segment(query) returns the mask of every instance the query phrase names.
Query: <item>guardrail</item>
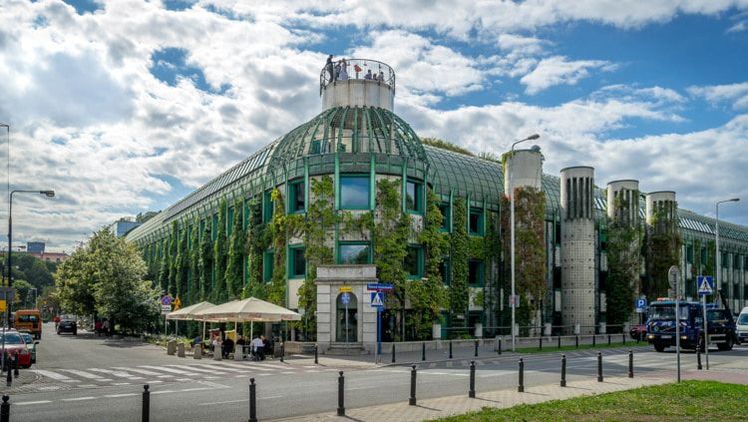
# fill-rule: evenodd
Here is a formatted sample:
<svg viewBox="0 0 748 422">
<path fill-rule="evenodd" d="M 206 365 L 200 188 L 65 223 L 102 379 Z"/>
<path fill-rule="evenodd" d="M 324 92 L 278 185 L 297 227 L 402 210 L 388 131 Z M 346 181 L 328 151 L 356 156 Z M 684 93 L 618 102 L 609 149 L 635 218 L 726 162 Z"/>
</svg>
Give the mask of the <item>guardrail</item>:
<svg viewBox="0 0 748 422">
<path fill-rule="evenodd" d="M 338 81 L 355 80 L 368 80 L 385 84 L 395 91 L 395 72 L 390 66 L 382 62 L 368 59 L 343 58 L 326 64 L 320 72 L 320 96 L 325 87 Z"/>
</svg>

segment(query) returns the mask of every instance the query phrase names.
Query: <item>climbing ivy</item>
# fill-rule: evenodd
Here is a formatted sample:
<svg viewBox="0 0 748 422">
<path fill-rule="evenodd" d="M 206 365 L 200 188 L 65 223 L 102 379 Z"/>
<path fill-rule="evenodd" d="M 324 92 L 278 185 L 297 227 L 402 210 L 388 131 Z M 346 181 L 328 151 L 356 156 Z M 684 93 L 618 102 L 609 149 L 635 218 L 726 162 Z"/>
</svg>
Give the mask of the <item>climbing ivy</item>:
<svg viewBox="0 0 748 422">
<path fill-rule="evenodd" d="M 641 265 L 640 250 L 641 237 L 640 228 L 622 224 L 614 221 L 608 225 L 607 234 L 607 251 L 608 272 L 605 284 L 606 289 L 606 322 L 610 325 L 620 325 L 629 321 L 633 310 L 633 305 L 637 289 Z"/>
<path fill-rule="evenodd" d="M 452 317 L 463 316 L 463 325 L 467 326 L 469 299 L 468 282 L 469 270 L 468 263 L 470 256 L 470 239 L 467 229 L 467 215 L 466 202 L 464 198 L 456 198 L 453 204 L 453 231 L 450 237 L 452 264 L 452 274 L 451 283 L 449 291 L 449 306 Z M 452 326 L 458 325 L 452 322 Z"/>
<path fill-rule="evenodd" d="M 259 195 L 252 198 L 249 203 L 249 230 L 247 231 L 246 246 L 246 252 L 249 258 L 249 281 L 245 286 L 242 294 L 242 298 L 255 297 L 263 300 L 267 298 L 267 287 L 263 279 L 263 254 L 269 245 L 269 241 L 266 232 L 267 225 L 263 222 L 262 215 L 262 205 L 261 196 Z"/>
<path fill-rule="evenodd" d="M 169 251 L 168 274 L 168 279 L 167 292 L 173 296 L 176 296 L 177 284 L 177 272 L 178 274 L 177 260 L 179 236 L 178 222 L 173 220 L 171 233 L 169 239 Z"/>
<path fill-rule="evenodd" d="M 188 242 L 187 229 L 186 227 L 179 231 L 178 229 L 178 245 L 175 266 L 176 271 L 175 282 L 175 289 L 176 297 L 179 297 L 184 304 L 188 300 L 187 296 L 189 269 L 189 259 Z"/>
<path fill-rule="evenodd" d="M 269 228 L 274 254 L 273 273 L 270 285 L 268 291 L 268 300 L 273 303 L 286 307 L 286 280 L 287 276 L 286 265 L 288 238 L 300 236 L 303 231 L 303 225 L 304 221 L 302 216 L 297 214 L 287 215 L 285 211 L 285 205 L 284 198 L 279 189 L 273 189 L 271 196 L 274 203 L 274 211 L 272 220 Z"/>
<path fill-rule="evenodd" d="M 169 259 L 169 255 L 168 246 L 169 242 L 168 237 L 166 239 L 162 239 L 159 243 L 158 247 L 160 254 L 160 265 L 158 275 L 158 281 L 159 287 L 162 293 L 168 292 L 169 268 L 170 268 Z"/>
<path fill-rule="evenodd" d="M 188 303 L 193 304 L 198 303 L 200 299 L 200 279 L 199 275 L 200 267 L 200 238 L 199 221 L 196 217 L 190 227 L 189 268 L 189 292 Z"/>
<path fill-rule="evenodd" d="M 201 235 L 198 254 L 199 254 L 199 297 L 200 301 L 203 301 L 211 299 L 210 292 L 213 268 L 213 254 L 211 220 L 207 218 Z"/>
<path fill-rule="evenodd" d="M 647 279 L 642 288 L 643 293 L 650 299 L 667 295 L 669 290 L 668 271 L 671 266 L 679 264 L 682 240 L 675 225 L 677 217 L 670 219 L 662 212 L 658 211 L 653 217 L 652 229 L 648 230 L 645 242 L 646 247 Z M 673 205 L 676 210 L 677 205 Z"/>
<path fill-rule="evenodd" d="M 215 241 L 213 245 L 214 283 L 212 287 L 211 296 L 216 303 L 222 303 L 227 301 L 228 297 L 226 289 L 225 280 L 224 276 L 228 258 L 227 249 L 227 237 L 226 233 L 227 211 L 227 202 L 224 198 L 220 203 L 219 208 L 217 226 L 217 233 Z"/>
<path fill-rule="evenodd" d="M 225 272 L 225 282 L 227 289 L 228 296 L 233 299 L 240 298 L 243 287 L 243 267 L 245 252 L 245 245 L 244 247 L 245 234 L 242 228 L 242 217 L 243 211 L 242 202 L 240 199 L 235 201 L 233 206 L 234 212 L 232 224 L 232 231 L 229 243 L 226 274 Z"/>
</svg>

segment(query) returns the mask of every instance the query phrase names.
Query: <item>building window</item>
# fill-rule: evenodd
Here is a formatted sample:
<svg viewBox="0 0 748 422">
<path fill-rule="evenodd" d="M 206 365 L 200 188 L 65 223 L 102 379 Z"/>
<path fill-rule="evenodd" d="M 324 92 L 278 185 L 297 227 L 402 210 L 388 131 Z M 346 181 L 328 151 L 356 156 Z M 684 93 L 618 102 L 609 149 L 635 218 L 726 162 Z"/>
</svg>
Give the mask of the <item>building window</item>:
<svg viewBox="0 0 748 422">
<path fill-rule="evenodd" d="M 410 212 L 417 213 L 423 213 L 423 184 L 412 180 L 408 180 L 406 184 L 406 210 Z"/>
<path fill-rule="evenodd" d="M 227 216 L 227 235 L 230 236 L 233 232 L 234 213 L 235 211 L 233 206 L 228 207 Z"/>
<path fill-rule="evenodd" d="M 471 207 L 470 209 L 469 222 L 469 233 L 472 235 L 480 236 L 484 235 L 484 216 L 483 209 L 479 208 Z"/>
<path fill-rule="evenodd" d="M 468 282 L 471 287 L 482 287 L 484 284 L 484 265 L 483 261 L 475 260 L 469 260 L 469 267 Z"/>
<path fill-rule="evenodd" d="M 296 278 L 301 277 L 305 277 L 306 273 L 306 269 L 305 250 L 303 246 L 291 246 L 289 249 L 289 277 Z"/>
<path fill-rule="evenodd" d="M 305 212 L 305 185 L 303 180 L 298 180 L 290 183 L 289 190 L 290 196 L 289 200 L 290 212 L 291 213 Z"/>
<path fill-rule="evenodd" d="M 272 219 L 274 211 L 274 202 L 272 199 L 272 192 L 273 191 L 269 190 L 263 193 L 263 222 L 266 223 L 270 222 Z"/>
<path fill-rule="evenodd" d="M 355 242 L 347 243 L 340 243 L 338 250 L 338 264 L 369 264 L 371 261 L 371 251 L 368 243 Z"/>
<path fill-rule="evenodd" d="M 443 284 L 449 286 L 451 282 L 450 262 L 448 257 L 444 257 L 442 261 L 439 266 L 439 273 L 442 280 Z"/>
<path fill-rule="evenodd" d="M 274 252 L 270 251 L 266 251 L 263 256 L 263 281 L 267 283 L 271 281 L 273 276 L 274 264 Z"/>
<path fill-rule="evenodd" d="M 340 199 L 340 209 L 369 209 L 370 205 L 370 179 L 368 175 L 340 175 L 340 187 L 339 191 Z"/>
<path fill-rule="evenodd" d="M 408 247 L 408 252 L 405 258 L 404 266 L 410 278 L 419 279 L 423 277 L 423 265 L 424 267 L 423 249 L 419 246 L 413 245 Z"/>
<path fill-rule="evenodd" d="M 443 218 L 442 219 L 441 230 L 447 232 L 449 231 L 451 217 L 450 212 L 450 206 L 448 202 L 441 202 L 438 206 Z"/>
<path fill-rule="evenodd" d="M 693 264 L 693 257 L 694 259 L 693 252 L 693 246 L 691 245 L 687 245 L 686 250 L 686 255 L 687 263 L 692 264 Z"/>
</svg>

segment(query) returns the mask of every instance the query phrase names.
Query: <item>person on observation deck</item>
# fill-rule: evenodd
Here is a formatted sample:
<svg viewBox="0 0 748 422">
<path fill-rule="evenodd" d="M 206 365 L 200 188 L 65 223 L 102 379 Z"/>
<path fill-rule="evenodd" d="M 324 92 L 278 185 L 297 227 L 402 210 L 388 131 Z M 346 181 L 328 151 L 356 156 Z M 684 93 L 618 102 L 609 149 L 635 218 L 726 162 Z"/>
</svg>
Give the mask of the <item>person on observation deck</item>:
<svg viewBox="0 0 748 422">
<path fill-rule="evenodd" d="M 371 71 L 371 69 L 369 69 L 366 74 L 365 73 L 364 79 L 368 80 L 372 80 L 373 79 L 373 75 Z"/>
<path fill-rule="evenodd" d="M 329 76 L 329 81 L 333 81 L 334 80 L 334 76 L 333 55 L 329 55 L 326 62 L 325 69 L 328 72 Z"/>
</svg>

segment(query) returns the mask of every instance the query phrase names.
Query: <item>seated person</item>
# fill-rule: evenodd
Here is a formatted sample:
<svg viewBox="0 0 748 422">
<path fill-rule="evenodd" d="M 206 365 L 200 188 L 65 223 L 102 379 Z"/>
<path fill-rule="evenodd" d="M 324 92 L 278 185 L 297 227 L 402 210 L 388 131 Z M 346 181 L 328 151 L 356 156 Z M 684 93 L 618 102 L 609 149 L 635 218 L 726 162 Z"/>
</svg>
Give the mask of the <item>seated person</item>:
<svg viewBox="0 0 748 422">
<path fill-rule="evenodd" d="M 202 340 L 201 336 L 197 335 L 193 340 L 191 340 L 190 344 L 191 348 L 194 348 L 196 344 L 202 346 Z"/>
<path fill-rule="evenodd" d="M 239 336 L 235 344 L 236 344 L 236 348 L 235 353 L 240 352 L 238 353 L 242 353 L 242 357 L 244 357 L 244 352 L 245 340 L 243 336 Z"/>
<path fill-rule="evenodd" d="M 250 344 L 251 350 L 255 360 L 265 360 L 265 355 L 264 345 L 262 339 L 258 336 L 253 339 Z"/>
<path fill-rule="evenodd" d="M 232 339 L 228 338 L 226 338 L 222 343 L 222 354 L 224 358 L 228 358 L 230 353 L 232 352 L 234 347 L 234 343 Z"/>
</svg>

